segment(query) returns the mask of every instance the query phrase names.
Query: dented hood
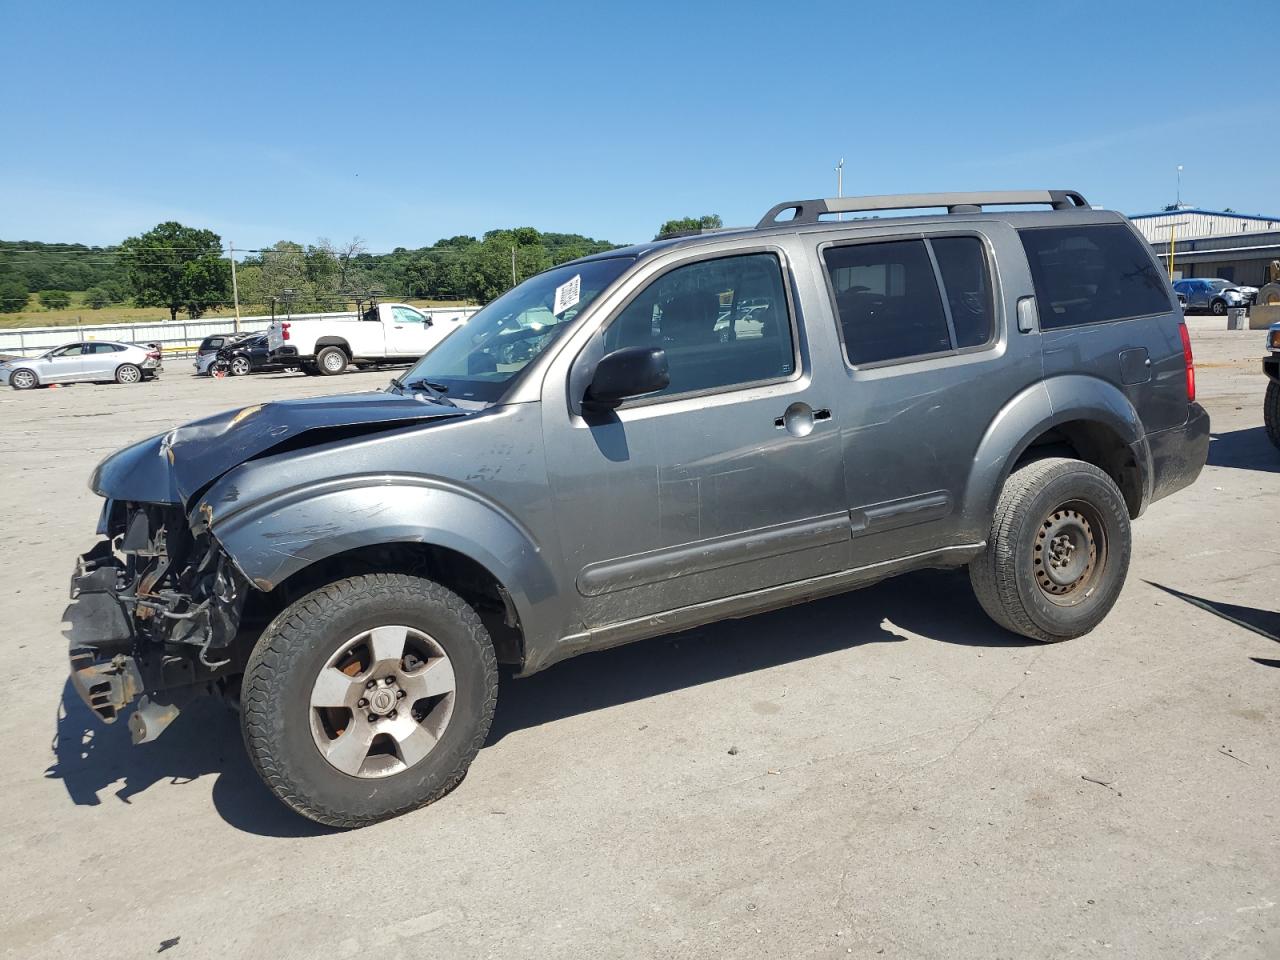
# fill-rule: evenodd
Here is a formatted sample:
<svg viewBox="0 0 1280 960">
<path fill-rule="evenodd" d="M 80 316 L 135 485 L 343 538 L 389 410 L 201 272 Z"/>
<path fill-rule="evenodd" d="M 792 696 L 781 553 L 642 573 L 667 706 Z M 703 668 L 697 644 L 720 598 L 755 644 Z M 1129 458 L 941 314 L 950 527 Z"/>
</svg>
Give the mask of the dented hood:
<svg viewBox="0 0 1280 960">
<path fill-rule="evenodd" d="M 94 471 L 90 484 L 94 492 L 106 498 L 158 503 L 184 503 L 205 486 L 229 470 L 288 441 L 304 436 L 318 444 L 339 430 L 344 438 L 359 434 L 365 426 L 369 432 L 410 423 L 467 416 L 467 410 L 388 393 L 374 392 L 272 402 L 219 413 L 125 448 L 104 459 Z"/>
</svg>

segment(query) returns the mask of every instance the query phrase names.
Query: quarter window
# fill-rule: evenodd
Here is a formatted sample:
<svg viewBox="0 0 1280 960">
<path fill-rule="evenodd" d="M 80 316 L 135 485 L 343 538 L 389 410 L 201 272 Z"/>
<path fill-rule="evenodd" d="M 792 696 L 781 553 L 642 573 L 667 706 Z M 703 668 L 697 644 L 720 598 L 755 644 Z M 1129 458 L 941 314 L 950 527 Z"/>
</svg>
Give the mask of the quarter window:
<svg viewBox="0 0 1280 960">
<path fill-rule="evenodd" d="M 1165 313 L 1172 310 L 1163 279 L 1147 249 L 1127 227 L 1117 224 L 1023 229 L 1020 233 L 1032 273 L 1042 327 L 1051 329 Z"/>
<path fill-rule="evenodd" d="M 673 395 L 791 377 L 795 370 L 795 348 L 780 262 L 773 254 L 752 254 L 696 262 L 673 270 L 656 279 L 617 315 L 605 332 L 606 352 L 632 346 L 655 346 L 665 349 L 670 373 L 670 385 L 658 395 Z"/>
</svg>

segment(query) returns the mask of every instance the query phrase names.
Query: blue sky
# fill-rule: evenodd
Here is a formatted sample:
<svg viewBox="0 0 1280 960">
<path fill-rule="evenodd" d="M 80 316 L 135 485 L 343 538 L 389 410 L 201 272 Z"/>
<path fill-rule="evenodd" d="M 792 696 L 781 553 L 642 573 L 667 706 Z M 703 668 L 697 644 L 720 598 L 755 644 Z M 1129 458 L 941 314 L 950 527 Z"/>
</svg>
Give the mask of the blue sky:
<svg viewBox="0 0 1280 960">
<path fill-rule="evenodd" d="M 371 251 L 426 245 L 443 236 L 522 224 L 622 242 L 646 239 L 669 217 L 715 212 L 729 225 L 752 223 L 775 201 L 835 194 L 834 163 L 845 157 L 845 194 L 1041 186 L 1079 188 L 1091 202 L 1131 213 L 1151 211 L 1174 199 L 1176 164 L 1184 164 L 1183 199 L 1201 206 L 1280 215 L 1280 129 L 1275 110 L 1275 62 L 1254 41 L 1276 25 L 1273 3 L 816 3 L 812 2 L 452 3 L 40 3 L 0 0 L 0 20 L 7 35 L 0 158 L 0 238 L 111 243 L 168 218 L 215 230 L 241 248 L 293 240 L 365 238 Z"/>
</svg>

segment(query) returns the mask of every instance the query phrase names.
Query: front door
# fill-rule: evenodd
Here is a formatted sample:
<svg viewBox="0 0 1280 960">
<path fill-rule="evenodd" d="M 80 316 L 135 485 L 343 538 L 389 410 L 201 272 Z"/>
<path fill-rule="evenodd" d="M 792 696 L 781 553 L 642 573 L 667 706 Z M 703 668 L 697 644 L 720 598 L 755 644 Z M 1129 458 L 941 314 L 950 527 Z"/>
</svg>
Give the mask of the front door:
<svg viewBox="0 0 1280 960">
<path fill-rule="evenodd" d="M 839 437 L 834 425 L 832 377 L 814 378 L 784 255 L 776 248 L 675 264 L 646 282 L 605 323 L 599 335 L 603 354 L 628 346 L 660 346 L 667 355 L 671 383 L 659 393 L 627 402 L 608 415 L 574 414 L 564 376 L 547 376 L 542 403 L 548 465 L 567 577 L 576 587 L 574 628 L 592 629 L 840 570 L 847 565 L 848 533 Z"/>
<path fill-rule="evenodd" d="M 417 358 L 426 352 L 431 340 L 431 329 L 427 317 L 415 310 L 402 306 L 390 306 L 391 321 L 386 330 L 386 351 L 388 356 Z"/>
<path fill-rule="evenodd" d="M 44 369 L 40 373 L 40 380 L 45 383 L 71 382 L 80 378 L 84 365 L 83 349 L 88 345 L 76 342 L 53 351 L 43 365 Z"/>
</svg>

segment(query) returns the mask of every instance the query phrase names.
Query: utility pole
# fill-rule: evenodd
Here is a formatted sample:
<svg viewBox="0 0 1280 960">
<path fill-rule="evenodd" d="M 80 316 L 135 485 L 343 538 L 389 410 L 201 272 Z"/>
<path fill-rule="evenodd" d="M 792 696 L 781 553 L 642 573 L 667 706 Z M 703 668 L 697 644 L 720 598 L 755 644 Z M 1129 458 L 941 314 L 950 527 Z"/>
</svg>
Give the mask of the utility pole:
<svg viewBox="0 0 1280 960">
<path fill-rule="evenodd" d="M 512 281 L 513 288 L 517 285 L 516 266 L 516 248 L 513 244 L 511 248 Z"/>
<path fill-rule="evenodd" d="M 1177 164 L 1177 182 L 1176 205 L 1176 209 L 1181 209 L 1181 176 L 1183 169 L 1183 164 Z"/>
<path fill-rule="evenodd" d="M 233 242 L 229 242 L 229 257 L 231 264 L 231 269 L 233 284 L 233 300 L 235 313 L 234 330 L 237 334 L 240 332 L 240 311 L 238 299 L 238 286 Z"/>
</svg>

